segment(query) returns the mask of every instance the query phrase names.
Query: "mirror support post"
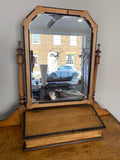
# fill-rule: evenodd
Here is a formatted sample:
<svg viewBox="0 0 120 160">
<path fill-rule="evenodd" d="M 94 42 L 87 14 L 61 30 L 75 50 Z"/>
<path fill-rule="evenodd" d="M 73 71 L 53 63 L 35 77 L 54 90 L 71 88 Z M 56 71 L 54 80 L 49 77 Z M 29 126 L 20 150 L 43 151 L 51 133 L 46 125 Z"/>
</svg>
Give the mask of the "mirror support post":
<svg viewBox="0 0 120 160">
<path fill-rule="evenodd" d="M 25 109 L 25 96 L 24 83 L 24 79 L 23 74 L 24 76 L 23 71 L 23 66 L 24 60 L 22 52 L 24 51 L 21 47 L 21 41 L 18 41 L 18 48 L 15 50 L 18 52 L 17 56 L 17 60 L 19 75 L 19 104 L 20 118 L 22 121 L 22 114 Z"/>
<path fill-rule="evenodd" d="M 93 93 L 92 96 L 94 97 L 92 97 L 94 100 L 95 92 L 96 83 L 97 75 L 98 65 L 100 62 L 100 52 L 101 54 L 100 48 L 100 44 L 98 44 L 98 49 L 97 47 L 95 58 L 95 62 L 94 75 L 93 89 Z"/>
</svg>

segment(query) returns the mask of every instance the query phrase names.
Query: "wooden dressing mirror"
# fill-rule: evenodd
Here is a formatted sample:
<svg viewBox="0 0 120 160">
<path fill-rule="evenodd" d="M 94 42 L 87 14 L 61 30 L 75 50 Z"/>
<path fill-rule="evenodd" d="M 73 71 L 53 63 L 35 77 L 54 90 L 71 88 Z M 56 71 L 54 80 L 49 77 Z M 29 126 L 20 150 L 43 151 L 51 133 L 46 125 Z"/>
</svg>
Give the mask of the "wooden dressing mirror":
<svg viewBox="0 0 120 160">
<path fill-rule="evenodd" d="M 93 93 L 95 58 L 96 41 L 97 29 L 98 28 L 96 24 L 92 19 L 87 11 L 80 11 L 60 9 L 37 6 L 33 12 L 25 18 L 23 22 L 24 30 L 25 52 L 26 66 L 26 77 L 27 107 L 28 109 L 37 108 L 45 106 L 57 106 L 66 105 L 73 104 L 81 104 L 90 103 L 93 97 Z"/>
<path fill-rule="evenodd" d="M 96 50 L 97 25 L 90 16 L 87 11 L 79 11 L 75 10 L 51 8 L 39 6 L 37 6 L 23 21 L 24 36 L 25 68 L 23 69 L 23 51 L 19 42 L 17 59 L 19 66 L 19 77 L 20 109 L 23 116 L 23 131 L 24 149 L 27 150 L 35 149 L 58 145 L 62 143 L 65 144 L 69 142 L 88 140 L 102 137 L 102 130 L 106 127 L 98 115 L 106 114 L 106 110 L 100 108 L 97 102 L 94 101 L 95 88 L 98 64 L 100 59 L 100 45 L 98 45 L 98 49 Z M 25 92 L 24 89 L 24 83 L 25 81 Z M 23 70 L 26 72 L 23 74 Z"/>
</svg>

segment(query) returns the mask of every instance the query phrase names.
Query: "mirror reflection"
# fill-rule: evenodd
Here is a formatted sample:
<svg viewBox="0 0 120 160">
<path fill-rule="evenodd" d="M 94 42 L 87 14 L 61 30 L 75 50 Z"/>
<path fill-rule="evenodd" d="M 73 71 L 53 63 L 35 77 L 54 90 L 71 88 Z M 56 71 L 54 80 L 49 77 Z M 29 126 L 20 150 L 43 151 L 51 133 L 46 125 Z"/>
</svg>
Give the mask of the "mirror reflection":
<svg viewBox="0 0 120 160">
<path fill-rule="evenodd" d="M 89 80 L 90 57 L 91 45 L 91 29 L 90 27 L 84 18 L 77 16 L 72 16 L 56 14 L 51 14 L 43 13 L 45 14 L 40 14 L 31 22 L 30 27 L 30 60 L 31 78 L 31 82 L 32 102 L 42 102 L 59 101 L 78 100 L 87 99 L 89 86 L 88 82 Z"/>
</svg>

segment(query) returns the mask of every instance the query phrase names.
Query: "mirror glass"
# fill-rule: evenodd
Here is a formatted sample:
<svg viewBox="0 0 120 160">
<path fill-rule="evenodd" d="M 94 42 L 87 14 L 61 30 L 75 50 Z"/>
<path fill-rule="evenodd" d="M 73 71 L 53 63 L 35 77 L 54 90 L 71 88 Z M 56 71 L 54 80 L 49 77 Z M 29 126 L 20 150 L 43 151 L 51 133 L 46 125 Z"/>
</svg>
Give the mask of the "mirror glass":
<svg viewBox="0 0 120 160">
<path fill-rule="evenodd" d="M 91 49 L 92 29 L 84 18 L 79 16 L 71 16 L 59 14 L 44 13 L 39 15 L 31 22 L 29 31 L 30 43 L 30 58 L 31 80 L 31 90 L 32 102 L 42 102 L 61 101 L 80 100 L 87 99 L 88 94 L 89 90 L 90 63 L 91 59 Z"/>
</svg>

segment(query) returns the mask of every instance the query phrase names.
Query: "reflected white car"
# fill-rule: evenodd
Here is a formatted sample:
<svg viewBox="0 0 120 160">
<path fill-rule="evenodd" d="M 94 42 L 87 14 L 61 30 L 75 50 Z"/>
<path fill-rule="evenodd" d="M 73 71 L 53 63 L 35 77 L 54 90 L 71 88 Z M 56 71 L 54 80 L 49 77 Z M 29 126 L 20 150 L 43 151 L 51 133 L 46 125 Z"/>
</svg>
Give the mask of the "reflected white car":
<svg viewBox="0 0 120 160">
<path fill-rule="evenodd" d="M 48 76 L 56 78 L 64 77 L 68 77 L 77 78 L 79 75 L 78 71 L 73 67 L 68 65 L 62 65 L 58 67 L 56 71 L 53 72 Z"/>
</svg>

